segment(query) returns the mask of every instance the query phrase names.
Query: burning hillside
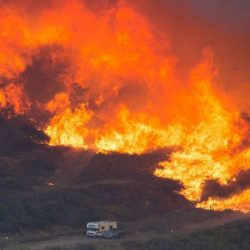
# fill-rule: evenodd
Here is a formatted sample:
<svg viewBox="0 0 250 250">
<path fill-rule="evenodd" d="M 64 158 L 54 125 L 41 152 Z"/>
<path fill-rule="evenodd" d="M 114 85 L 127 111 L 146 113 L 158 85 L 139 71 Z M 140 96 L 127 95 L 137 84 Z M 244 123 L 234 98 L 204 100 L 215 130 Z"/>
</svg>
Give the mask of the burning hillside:
<svg viewBox="0 0 250 250">
<path fill-rule="evenodd" d="M 212 46 L 199 50 L 201 57 L 194 62 L 187 62 L 183 68 L 186 59 L 176 53 L 176 45 L 167 32 L 159 28 L 146 13 L 138 10 L 142 2 L 133 5 L 130 1 L 52 1 L 27 1 L 23 3 L 18 1 L 1 2 L 0 17 L 0 106 L 3 110 L 11 106 L 16 114 L 24 114 L 31 119 L 38 129 L 43 130 L 50 138 L 49 145 L 61 145 L 93 150 L 107 154 L 113 152 L 132 154 L 142 154 L 160 149 L 171 148 L 173 153 L 159 164 L 154 173 L 157 176 L 181 181 L 185 188 L 180 192 L 190 200 L 196 202 L 198 207 L 220 210 L 227 209 L 250 211 L 250 181 L 241 177 L 245 174 L 249 177 L 250 165 L 250 132 L 249 115 L 232 95 L 227 95 L 219 80 L 228 79 L 220 73 L 220 65 Z M 148 1 L 149 7 L 154 5 L 153 1 Z"/>
</svg>

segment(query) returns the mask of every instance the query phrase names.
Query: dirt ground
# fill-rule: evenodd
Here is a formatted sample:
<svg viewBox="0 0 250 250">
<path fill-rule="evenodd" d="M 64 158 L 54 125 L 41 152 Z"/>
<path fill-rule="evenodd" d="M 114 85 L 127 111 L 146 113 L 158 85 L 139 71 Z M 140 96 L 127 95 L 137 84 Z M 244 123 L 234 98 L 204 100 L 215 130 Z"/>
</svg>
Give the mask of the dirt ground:
<svg viewBox="0 0 250 250">
<path fill-rule="evenodd" d="M 13 241 L 9 241 L 7 246 L 0 249 L 1 250 L 45 250 L 54 247 L 59 247 L 72 248 L 82 244 L 87 244 L 85 245 L 92 244 L 106 246 L 106 249 L 115 249 L 115 246 L 117 246 L 117 250 L 121 242 L 127 240 L 144 239 L 142 238 L 148 239 L 156 236 L 156 235 L 151 233 L 147 235 L 143 234 L 134 233 L 129 235 L 128 235 L 121 239 L 114 240 L 110 240 L 99 238 L 89 238 L 84 235 L 70 236 L 62 236 L 54 238 L 55 239 L 33 242 L 23 243 L 19 243 L 14 240 Z M 250 214 L 234 213 L 230 213 L 220 218 L 213 218 L 199 223 L 186 225 L 180 230 L 185 231 L 193 231 L 200 230 L 208 228 L 214 228 L 225 224 L 231 222 L 250 217 Z M 162 237 L 166 236 L 166 232 L 162 232 Z M 158 233 L 157 237 L 161 236 Z"/>
</svg>

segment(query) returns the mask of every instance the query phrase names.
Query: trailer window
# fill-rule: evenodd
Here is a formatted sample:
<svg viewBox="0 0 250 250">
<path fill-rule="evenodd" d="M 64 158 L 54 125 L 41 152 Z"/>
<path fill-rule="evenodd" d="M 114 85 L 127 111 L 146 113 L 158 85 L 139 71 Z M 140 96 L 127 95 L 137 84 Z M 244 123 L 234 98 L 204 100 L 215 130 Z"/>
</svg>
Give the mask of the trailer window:
<svg viewBox="0 0 250 250">
<path fill-rule="evenodd" d="M 96 228 L 87 227 L 87 230 L 92 231 L 98 231 L 98 229 Z"/>
</svg>

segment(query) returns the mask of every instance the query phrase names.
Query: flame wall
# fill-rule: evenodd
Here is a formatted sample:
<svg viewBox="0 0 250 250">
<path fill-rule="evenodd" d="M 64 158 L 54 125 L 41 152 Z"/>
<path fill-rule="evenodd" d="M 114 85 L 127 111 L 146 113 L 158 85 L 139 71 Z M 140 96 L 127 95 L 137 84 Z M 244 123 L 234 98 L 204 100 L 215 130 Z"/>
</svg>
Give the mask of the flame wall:
<svg viewBox="0 0 250 250">
<path fill-rule="evenodd" d="M 80 1 L 19 1 L 2 2 L 0 12 L 0 107 L 13 106 L 15 113 L 24 113 L 35 121 L 38 127 L 50 135 L 50 145 L 64 145 L 106 152 L 114 151 L 135 154 L 139 154 L 161 148 L 172 147 L 176 150 L 171 156 L 171 160 L 161 163 L 155 172 L 157 176 L 175 179 L 183 182 L 185 188 L 182 192 L 188 199 L 197 202 L 197 206 L 216 209 L 230 208 L 250 211 L 250 180 L 241 178 L 242 173 L 250 174 L 250 136 L 249 127 L 250 119 L 247 113 L 249 103 L 247 94 L 249 74 L 245 68 L 250 62 L 245 60 L 246 56 L 243 38 L 250 39 L 240 30 L 236 39 L 222 24 L 216 26 L 209 20 L 205 20 L 199 11 L 194 8 L 192 1 L 184 1 L 182 5 L 164 1 Z M 236 54 L 232 49 L 241 44 Z M 221 45 L 225 40 L 229 43 Z"/>
</svg>

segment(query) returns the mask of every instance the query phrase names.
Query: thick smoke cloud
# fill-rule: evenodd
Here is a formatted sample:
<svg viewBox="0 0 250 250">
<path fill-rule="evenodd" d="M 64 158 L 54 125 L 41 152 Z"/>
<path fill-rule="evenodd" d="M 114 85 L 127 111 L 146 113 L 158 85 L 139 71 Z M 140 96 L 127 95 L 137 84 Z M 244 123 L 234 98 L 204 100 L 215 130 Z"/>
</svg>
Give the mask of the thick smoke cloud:
<svg viewBox="0 0 250 250">
<path fill-rule="evenodd" d="M 82 0 L 83 3 L 91 10 L 99 13 L 107 10 L 113 7 L 116 7 L 117 3 L 118 5 L 119 0 L 94 0 L 96 1 L 90 0 Z"/>
<path fill-rule="evenodd" d="M 55 45 L 43 46 L 36 49 L 34 53 L 31 57 L 30 63 L 27 64 L 25 70 L 19 75 L 18 80 L 19 84 L 22 86 L 27 97 L 30 102 L 30 106 L 26 114 L 34 119 L 39 123 L 44 124 L 51 118 L 51 114 L 46 110 L 45 106 L 48 102 L 54 98 L 56 94 L 65 91 L 66 79 L 71 77 L 70 70 L 70 60 L 66 54 L 67 54 L 61 46 L 54 44 Z"/>
<path fill-rule="evenodd" d="M 210 1 L 188 0 L 182 1 L 160 0 L 158 1 L 150 0 L 148 1 L 130 1 L 138 10 L 146 15 L 158 30 L 165 32 L 169 38 L 174 51 L 178 58 L 178 74 L 183 76 L 184 78 L 197 61 L 200 55 L 200 51 L 206 46 L 210 46 L 213 50 L 216 56 L 216 64 L 219 65 L 216 88 L 220 91 L 224 92 L 231 96 L 240 108 L 245 111 L 249 109 L 250 105 L 248 94 L 250 90 L 250 86 L 249 82 L 250 76 L 250 50 L 248 49 L 250 41 L 250 36 L 249 32 L 250 26 L 250 2 L 246 0 L 235 1 L 217 0 Z"/>
<path fill-rule="evenodd" d="M 207 18 L 209 22 L 222 26 L 232 32 L 247 32 L 250 27 L 250 23 L 249 21 L 250 17 L 249 12 L 250 6 L 250 2 L 247 0 L 241 0 L 237 1 L 231 0 L 222 0 L 216 1 L 206 0 L 202 1 L 196 0 L 188 0 L 186 1 L 199 11 Z"/>
<path fill-rule="evenodd" d="M 67 70 L 69 67 L 69 60 L 63 54 L 63 48 L 56 45 L 40 47 L 37 52 L 33 55 L 31 63 L 27 65 L 25 71 L 21 75 L 21 81 L 24 85 L 24 89 L 26 94 L 32 103 L 39 102 L 43 103 L 47 102 L 53 98 L 56 93 L 64 90 L 64 86 L 63 84 L 67 74 Z"/>
<path fill-rule="evenodd" d="M 209 197 L 214 198 L 214 197 L 219 198 L 225 199 L 233 195 L 237 194 L 250 187 L 250 170 L 245 170 L 247 171 L 242 171 L 236 176 L 234 181 L 230 181 L 227 185 L 223 185 L 218 182 L 219 181 L 214 180 L 210 180 L 206 181 L 203 188 L 203 192 L 201 197 L 201 201 L 207 201 Z"/>
</svg>

